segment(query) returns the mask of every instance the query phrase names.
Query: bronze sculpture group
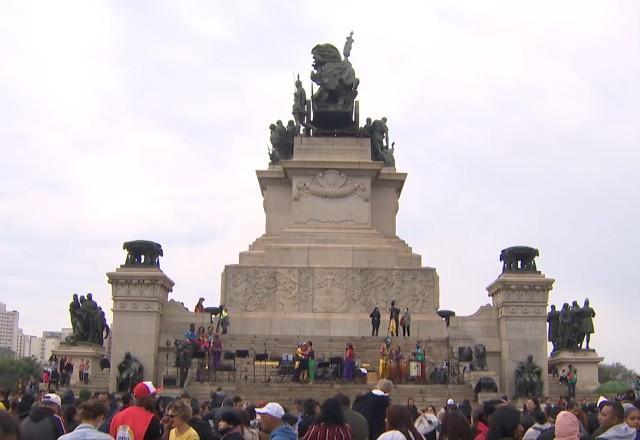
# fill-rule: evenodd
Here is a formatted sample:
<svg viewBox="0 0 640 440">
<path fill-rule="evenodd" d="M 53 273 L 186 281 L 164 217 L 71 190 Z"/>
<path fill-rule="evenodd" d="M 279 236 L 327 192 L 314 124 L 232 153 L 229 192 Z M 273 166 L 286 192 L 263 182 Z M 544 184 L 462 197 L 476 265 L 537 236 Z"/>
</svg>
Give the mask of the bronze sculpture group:
<svg viewBox="0 0 640 440">
<path fill-rule="evenodd" d="M 74 344 L 81 342 L 93 343 L 101 345 L 104 343 L 104 339 L 109 335 L 110 329 L 107 323 L 105 314 L 101 307 L 100 308 L 94 300 L 90 292 L 86 296 L 74 294 L 72 301 L 69 306 L 70 318 L 72 326 L 72 335 L 68 337 L 66 342 Z"/>
<path fill-rule="evenodd" d="M 385 166 L 395 166 L 394 151 L 394 142 L 390 146 L 386 117 L 372 121 L 369 117 L 364 127 L 359 127 L 359 106 L 356 100 L 359 82 L 349 58 L 354 40 L 352 31 L 347 38 L 341 55 L 337 48 L 330 44 L 318 44 L 311 51 L 314 61 L 310 79 L 319 87 L 312 94 L 311 99 L 307 101 L 307 95 L 298 76 L 294 83 L 294 100 L 292 108 L 293 120 L 289 120 L 286 128 L 280 120 L 269 126 L 271 146 L 268 151 L 271 164 L 278 164 L 282 160 L 292 159 L 294 138 L 302 134 L 309 136 L 336 136 L 367 137 L 371 138 L 371 160 L 383 162 Z"/>
<path fill-rule="evenodd" d="M 503 264 L 502 273 L 516 272 L 538 272 L 536 267 L 535 258 L 539 256 L 539 252 L 538 249 L 526 246 L 514 246 L 502 250 L 500 256 L 500 260 Z"/>
<path fill-rule="evenodd" d="M 573 301 L 571 307 L 568 303 L 564 303 L 561 310 L 557 311 L 555 305 L 551 305 L 550 310 L 547 315 L 548 329 L 548 341 L 553 344 L 553 352 L 561 350 L 569 350 L 573 351 L 582 349 L 589 350 L 590 337 L 594 330 L 593 318 L 595 317 L 595 311 L 590 305 L 588 299 L 585 299 L 583 307 L 580 307 L 577 301 Z"/>
</svg>

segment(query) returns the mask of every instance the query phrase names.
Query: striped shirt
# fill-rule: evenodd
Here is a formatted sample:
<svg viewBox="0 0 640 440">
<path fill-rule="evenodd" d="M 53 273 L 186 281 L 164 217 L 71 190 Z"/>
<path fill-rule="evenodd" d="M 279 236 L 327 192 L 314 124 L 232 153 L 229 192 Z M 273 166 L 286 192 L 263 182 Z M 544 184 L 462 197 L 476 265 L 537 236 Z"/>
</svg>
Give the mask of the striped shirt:
<svg viewBox="0 0 640 440">
<path fill-rule="evenodd" d="M 304 435 L 303 440 L 352 440 L 352 431 L 350 425 L 346 424 L 340 425 L 327 425 L 322 423 L 320 424 L 313 424 Z"/>
</svg>

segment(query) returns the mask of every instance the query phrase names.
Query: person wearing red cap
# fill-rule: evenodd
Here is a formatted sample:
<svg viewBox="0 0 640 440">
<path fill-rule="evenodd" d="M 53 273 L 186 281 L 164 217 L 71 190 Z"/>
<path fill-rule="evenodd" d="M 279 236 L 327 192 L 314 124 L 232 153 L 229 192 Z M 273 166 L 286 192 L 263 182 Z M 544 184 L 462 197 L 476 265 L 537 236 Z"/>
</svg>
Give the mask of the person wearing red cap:
<svg viewBox="0 0 640 440">
<path fill-rule="evenodd" d="M 119 440 L 157 440 L 161 439 L 162 432 L 160 422 L 153 412 L 155 405 L 156 389 L 150 381 L 138 383 L 133 389 L 133 393 L 135 400 L 135 406 L 128 407 L 115 415 L 112 420 L 110 427 L 110 432 L 111 436 Z"/>
</svg>

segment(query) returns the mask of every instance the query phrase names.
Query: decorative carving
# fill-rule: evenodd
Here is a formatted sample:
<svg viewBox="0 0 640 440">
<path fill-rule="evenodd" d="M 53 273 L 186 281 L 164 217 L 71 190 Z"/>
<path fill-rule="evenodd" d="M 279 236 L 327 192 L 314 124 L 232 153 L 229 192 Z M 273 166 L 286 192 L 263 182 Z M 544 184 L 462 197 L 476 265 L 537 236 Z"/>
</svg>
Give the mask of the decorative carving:
<svg viewBox="0 0 640 440">
<path fill-rule="evenodd" d="M 250 312 L 260 311 L 338 312 L 368 313 L 373 307 L 388 304 L 392 299 L 416 313 L 432 313 L 437 308 L 438 280 L 435 270 L 426 268 L 414 269 L 358 269 L 336 268 L 298 268 L 292 267 L 268 268 L 233 266 L 225 269 L 224 286 L 222 300 L 231 310 Z"/>
<path fill-rule="evenodd" d="M 298 182 L 295 187 L 293 194 L 293 200 L 298 200 L 308 193 L 321 198 L 344 198 L 353 195 L 369 202 L 370 192 L 366 184 L 355 182 L 344 173 L 336 170 L 326 170 L 319 173 L 307 182 Z"/>
<path fill-rule="evenodd" d="M 271 269 L 253 268 L 249 271 L 243 270 L 245 268 L 234 268 L 229 271 L 227 285 L 228 295 L 224 300 L 226 305 L 232 309 L 252 312 L 273 310 L 272 301 L 274 297 L 276 282 L 275 271 Z"/>
<path fill-rule="evenodd" d="M 347 289 L 347 279 L 346 269 L 316 269 L 314 275 L 314 291 L 313 312 L 344 312 L 348 311 L 347 297 L 346 293 Z"/>
</svg>

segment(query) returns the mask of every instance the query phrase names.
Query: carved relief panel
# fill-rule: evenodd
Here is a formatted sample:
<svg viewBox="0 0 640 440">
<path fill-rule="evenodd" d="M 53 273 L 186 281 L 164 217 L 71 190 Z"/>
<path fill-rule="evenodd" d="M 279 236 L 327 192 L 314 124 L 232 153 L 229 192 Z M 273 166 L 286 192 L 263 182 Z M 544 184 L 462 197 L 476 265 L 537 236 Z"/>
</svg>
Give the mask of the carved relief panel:
<svg viewBox="0 0 640 440">
<path fill-rule="evenodd" d="M 403 308 L 408 306 L 414 313 L 432 313 L 439 306 L 438 277 L 435 269 L 428 268 L 412 269 L 356 269 L 334 268 L 298 268 L 294 267 L 274 268 L 266 268 L 235 266 L 227 266 L 224 273 L 222 300 L 231 310 L 250 312 L 268 311 L 287 312 L 341 313 L 368 312 L 375 306 L 385 308 L 393 299 Z"/>
<path fill-rule="evenodd" d="M 359 176 L 348 176 L 345 172 L 334 170 L 323 170 L 312 176 L 293 176 L 292 181 L 292 212 L 293 222 L 297 224 L 321 225 L 326 224 L 355 224 L 366 225 L 370 223 L 370 209 L 371 181 L 369 177 Z"/>
</svg>

